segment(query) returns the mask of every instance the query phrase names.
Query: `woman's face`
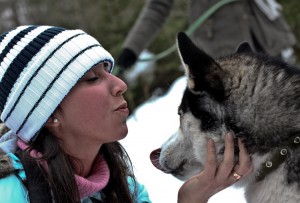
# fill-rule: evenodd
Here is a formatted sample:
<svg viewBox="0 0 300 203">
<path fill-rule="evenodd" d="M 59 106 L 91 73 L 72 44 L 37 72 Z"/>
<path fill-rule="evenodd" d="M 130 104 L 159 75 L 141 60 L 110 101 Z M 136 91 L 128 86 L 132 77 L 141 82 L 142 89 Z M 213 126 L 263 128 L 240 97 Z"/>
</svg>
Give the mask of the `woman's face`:
<svg viewBox="0 0 300 203">
<path fill-rule="evenodd" d="M 64 142 L 68 142 L 72 145 L 80 143 L 81 144 L 96 144 L 98 145 L 119 140 L 125 137 L 128 131 L 126 121 L 129 112 L 126 101 L 124 99 L 123 94 L 127 89 L 127 85 L 121 80 L 108 72 L 109 66 L 105 63 L 100 63 L 87 72 L 72 89 L 62 102 L 59 109 L 56 112 L 59 118 L 59 136 Z"/>
</svg>

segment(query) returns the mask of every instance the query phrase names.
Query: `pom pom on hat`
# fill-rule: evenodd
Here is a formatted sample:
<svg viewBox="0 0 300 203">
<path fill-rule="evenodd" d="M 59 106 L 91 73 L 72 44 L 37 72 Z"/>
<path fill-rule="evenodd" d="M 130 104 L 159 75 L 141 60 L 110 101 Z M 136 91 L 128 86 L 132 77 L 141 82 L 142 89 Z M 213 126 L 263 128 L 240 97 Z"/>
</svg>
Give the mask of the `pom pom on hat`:
<svg viewBox="0 0 300 203">
<path fill-rule="evenodd" d="M 0 105 L 1 119 L 18 137 L 27 142 L 34 138 L 44 125 L 54 111 L 71 89 L 83 75 L 95 65 L 102 62 L 107 62 L 110 66 L 112 71 L 114 60 L 111 55 L 99 43 L 96 39 L 81 30 L 68 30 L 60 27 L 44 26 L 20 26 L 13 30 L 5 33 L 0 36 Z"/>
</svg>

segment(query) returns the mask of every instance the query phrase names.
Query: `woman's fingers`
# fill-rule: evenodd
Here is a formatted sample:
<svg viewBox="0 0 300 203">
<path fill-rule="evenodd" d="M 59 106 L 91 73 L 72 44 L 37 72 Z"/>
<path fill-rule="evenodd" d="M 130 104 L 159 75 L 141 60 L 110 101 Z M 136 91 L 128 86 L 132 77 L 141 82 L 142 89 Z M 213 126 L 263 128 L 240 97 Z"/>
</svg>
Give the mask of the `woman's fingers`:
<svg viewBox="0 0 300 203">
<path fill-rule="evenodd" d="M 233 136 L 232 132 L 230 132 L 225 135 L 225 143 L 224 160 L 221 162 L 218 173 L 222 174 L 222 177 L 227 176 L 231 173 L 235 163 L 234 156 L 234 143 Z"/>
<path fill-rule="evenodd" d="M 207 147 L 207 160 L 203 171 L 207 177 L 213 178 L 216 184 L 220 184 L 220 186 L 224 186 L 225 187 L 234 183 L 237 179 L 237 178 L 233 176 L 233 170 L 235 166 L 234 144 L 233 136 L 232 132 L 230 132 L 225 135 L 225 145 L 224 156 L 223 160 L 218 167 L 218 164 L 216 150 L 213 140 L 209 140 Z M 244 152 L 243 151 L 243 155 L 244 157 Z M 242 159 L 244 162 L 244 158 Z"/>
<path fill-rule="evenodd" d="M 224 159 L 219 166 L 218 163 L 216 149 L 213 139 L 209 139 L 207 145 L 207 155 L 204 170 L 197 175 L 191 178 L 182 185 L 179 191 L 178 196 L 178 202 L 190 202 L 188 203 L 197 202 L 207 202 L 210 197 L 218 192 L 223 189 L 233 184 L 243 176 L 248 175 L 252 170 L 253 166 L 251 162 L 251 158 L 246 149 L 244 144 L 240 140 L 238 141 L 240 150 L 239 155 L 239 162 L 235 165 L 234 145 L 233 134 L 231 133 L 226 133 L 225 144 Z M 193 194 L 194 196 L 190 195 Z"/>
<path fill-rule="evenodd" d="M 238 174 L 243 176 L 247 175 L 253 171 L 253 166 L 250 155 L 249 155 L 245 146 L 241 139 L 238 140 L 239 148 L 239 161 L 237 165 L 235 166 L 234 171 Z"/>
<path fill-rule="evenodd" d="M 239 151 L 240 149 L 238 163 L 235 162 L 235 157 L 234 150 L 235 152 L 234 140 L 232 132 L 230 132 L 226 134 L 225 141 L 225 145 L 224 158 L 217 170 L 216 177 L 216 181 L 222 183 L 224 183 L 224 186 L 233 184 L 233 183 L 237 181 L 244 176 L 247 175 L 252 172 L 253 168 L 250 155 L 249 155 L 243 142 L 239 139 L 238 138 Z M 228 180 L 227 182 L 225 181 Z"/>
<path fill-rule="evenodd" d="M 212 139 L 209 139 L 207 145 L 207 157 L 206 162 L 204 167 L 204 171 L 202 172 L 206 173 L 204 174 L 210 177 L 214 177 L 217 169 L 217 161 L 216 150 L 214 142 Z"/>
</svg>

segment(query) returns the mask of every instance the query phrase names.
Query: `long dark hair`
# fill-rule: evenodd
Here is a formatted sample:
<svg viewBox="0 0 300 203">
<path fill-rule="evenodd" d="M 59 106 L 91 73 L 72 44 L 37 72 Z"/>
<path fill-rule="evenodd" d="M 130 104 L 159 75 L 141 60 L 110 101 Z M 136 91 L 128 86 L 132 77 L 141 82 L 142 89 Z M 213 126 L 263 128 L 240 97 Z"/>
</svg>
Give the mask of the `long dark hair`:
<svg viewBox="0 0 300 203">
<path fill-rule="evenodd" d="M 32 162 L 32 159 L 29 154 L 32 149 L 34 149 L 42 153 L 42 157 L 35 161 L 36 164 L 39 161 L 47 161 L 48 166 L 47 173 L 40 166 L 38 168 L 51 189 L 52 195 L 56 203 L 72 203 L 81 202 L 74 175 L 75 170 L 74 163 L 78 164 L 78 160 L 66 154 L 60 146 L 58 138 L 50 133 L 46 128 L 43 128 L 35 140 L 29 144 L 30 148 L 23 153 L 23 162 Z M 103 144 L 98 152 L 105 158 L 110 170 L 110 178 L 108 184 L 102 191 L 105 197 L 105 203 L 134 203 L 136 197 L 135 192 L 131 193 L 128 185 L 127 178 L 132 177 L 135 183 L 135 178 L 133 173 L 131 161 L 125 150 L 119 142 L 114 142 L 112 143 Z M 40 187 L 38 184 L 36 187 Z"/>
</svg>

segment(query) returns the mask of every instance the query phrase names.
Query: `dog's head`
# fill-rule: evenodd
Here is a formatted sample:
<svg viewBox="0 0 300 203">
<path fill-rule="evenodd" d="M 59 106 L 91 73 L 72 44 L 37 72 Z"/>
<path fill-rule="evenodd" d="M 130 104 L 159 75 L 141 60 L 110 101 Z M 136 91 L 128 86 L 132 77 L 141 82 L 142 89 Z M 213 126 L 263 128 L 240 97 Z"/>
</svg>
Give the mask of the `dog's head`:
<svg viewBox="0 0 300 203">
<path fill-rule="evenodd" d="M 241 137 L 244 141 L 249 152 L 261 156 L 265 155 L 271 148 L 279 146 L 283 142 L 293 133 L 300 129 L 299 114 L 300 101 L 296 100 L 300 95 L 300 72 L 279 59 L 261 54 L 254 53 L 248 43 L 242 43 L 237 49 L 236 53 L 216 59 L 211 57 L 194 45 L 192 41 L 183 33 L 179 33 L 177 37 L 178 51 L 187 76 L 187 87 L 183 95 L 178 111 L 180 118 L 180 126 L 177 132 L 166 141 L 160 149 L 154 151 L 151 155 L 151 159 L 154 165 L 165 172 L 170 173 L 181 180 L 185 180 L 201 171 L 205 162 L 207 141 L 209 137 L 215 141 L 219 160 L 222 159 L 224 148 L 224 135 L 229 131 L 233 131 L 236 138 Z"/>
</svg>

